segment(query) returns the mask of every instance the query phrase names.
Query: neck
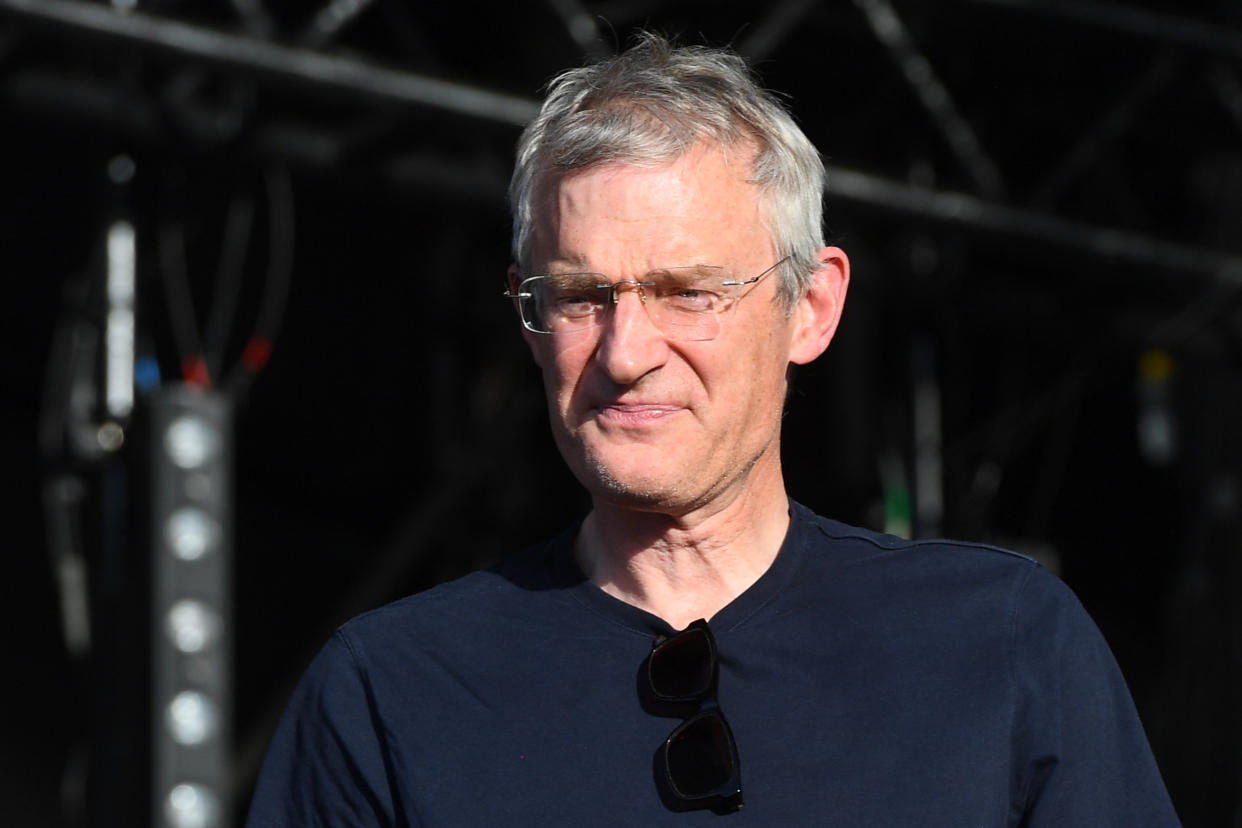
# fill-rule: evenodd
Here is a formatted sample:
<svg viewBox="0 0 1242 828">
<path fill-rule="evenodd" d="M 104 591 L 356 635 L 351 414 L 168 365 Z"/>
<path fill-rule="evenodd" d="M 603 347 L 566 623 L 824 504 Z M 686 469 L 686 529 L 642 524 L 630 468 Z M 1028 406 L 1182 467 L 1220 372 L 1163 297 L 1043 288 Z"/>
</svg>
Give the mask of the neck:
<svg viewBox="0 0 1242 828">
<path fill-rule="evenodd" d="M 595 585 L 617 598 L 659 616 L 678 630 L 697 618 L 709 618 L 752 585 L 771 566 L 786 535 L 789 523 L 788 502 L 778 466 L 769 486 L 747 485 L 733 497 L 719 498 L 702 507 L 684 512 L 664 512 L 633 508 L 596 498 L 576 541 L 575 554 L 580 567 Z"/>
</svg>

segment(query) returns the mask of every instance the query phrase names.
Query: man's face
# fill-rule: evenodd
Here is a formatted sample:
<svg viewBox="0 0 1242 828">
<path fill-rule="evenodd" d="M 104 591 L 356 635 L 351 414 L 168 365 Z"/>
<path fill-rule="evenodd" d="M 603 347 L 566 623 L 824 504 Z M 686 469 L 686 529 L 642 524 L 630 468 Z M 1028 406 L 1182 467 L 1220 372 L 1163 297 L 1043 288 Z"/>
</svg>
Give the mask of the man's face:
<svg viewBox="0 0 1242 828">
<path fill-rule="evenodd" d="M 587 333 L 544 335 L 527 332 L 527 339 L 543 375 L 555 440 L 572 471 L 596 499 L 656 511 L 684 513 L 743 490 L 748 476 L 757 468 L 779 469 L 779 428 L 795 318 L 787 317 L 775 299 L 778 277 L 772 273 L 722 316 L 720 331 L 715 340 L 686 342 L 667 339 L 652 323 L 636 292 L 623 290 L 600 326 Z M 653 169 L 611 165 L 546 177 L 536 189 L 530 264 L 533 273 L 590 271 L 605 274 L 610 281 L 636 280 L 661 267 L 704 264 L 722 267 L 736 278 L 748 279 L 771 267 L 779 258 L 759 215 L 757 186 L 748 182 L 749 152 L 725 153 L 704 145 L 669 165 Z"/>
</svg>

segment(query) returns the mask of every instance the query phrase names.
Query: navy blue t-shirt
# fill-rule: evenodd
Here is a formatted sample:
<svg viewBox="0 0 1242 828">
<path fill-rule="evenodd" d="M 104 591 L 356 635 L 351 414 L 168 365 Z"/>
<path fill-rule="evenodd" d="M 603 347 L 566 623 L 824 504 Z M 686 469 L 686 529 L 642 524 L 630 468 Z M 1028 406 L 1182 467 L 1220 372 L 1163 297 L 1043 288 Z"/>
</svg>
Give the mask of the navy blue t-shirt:
<svg viewBox="0 0 1242 828">
<path fill-rule="evenodd" d="M 640 672 L 656 635 L 674 632 L 663 620 L 608 595 L 587 581 L 572 561 L 572 531 L 501 564 L 365 614 L 342 626 L 309 667 L 288 707 L 264 762 L 247 824 L 252 828 L 275 826 L 680 825 L 865 826 L 1170 826 L 1178 824 L 1122 677 L 1099 632 L 1067 587 L 1029 558 L 981 544 L 902 540 L 828 521 L 793 503 L 790 531 L 773 565 L 754 585 L 710 619 L 720 657 L 718 699 L 736 738 L 746 805 L 733 815 L 669 810 L 658 792 L 653 757 L 679 719 L 652 714 L 640 703 Z"/>
</svg>

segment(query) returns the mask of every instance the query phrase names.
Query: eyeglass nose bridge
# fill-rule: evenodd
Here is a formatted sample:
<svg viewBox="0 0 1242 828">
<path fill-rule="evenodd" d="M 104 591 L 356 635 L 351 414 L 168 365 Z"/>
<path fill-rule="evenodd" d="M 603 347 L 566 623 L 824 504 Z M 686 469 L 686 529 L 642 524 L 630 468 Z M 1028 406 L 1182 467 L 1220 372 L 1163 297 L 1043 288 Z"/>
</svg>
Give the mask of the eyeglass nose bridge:
<svg viewBox="0 0 1242 828">
<path fill-rule="evenodd" d="M 619 296 L 623 287 L 627 287 L 637 293 L 641 302 L 646 306 L 646 293 L 644 288 L 650 288 L 655 286 L 655 282 L 634 280 L 621 280 L 603 285 L 600 287 L 607 287 L 609 292 L 609 305 L 616 305 L 619 301 Z"/>
</svg>

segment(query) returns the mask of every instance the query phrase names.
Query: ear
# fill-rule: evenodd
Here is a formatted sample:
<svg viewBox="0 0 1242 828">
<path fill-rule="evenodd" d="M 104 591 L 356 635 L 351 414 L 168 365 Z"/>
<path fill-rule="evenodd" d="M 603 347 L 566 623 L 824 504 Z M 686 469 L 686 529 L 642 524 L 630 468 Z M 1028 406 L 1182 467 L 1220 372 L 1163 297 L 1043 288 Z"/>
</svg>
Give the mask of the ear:
<svg viewBox="0 0 1242 828">
<path fill-rule="evenodd" d="M 849 263 L 846 254 L 837 247 L 825 247 L 820 250 L 818 256 L 823 265 L 813 276 L 812 283 L 794 311 L 795 324 L 790 351 L 790 362 L 797 364 L 808 364 L 825 351 L 834 336 L 841 315 L 849 281 Z"/>
<path fill-rule="evenodd" d="M 521 324 L 519 314 L 519 326 L 536 364 L 542 367 L 540 349 L 536 345 L 539 338 Z M 518 264 L 514 263 L 509 266 L 507 273 L 507 285 L 510 293 L 516 294 L 521 281 L 521 276 Z M 514 300 L 514 308 L 517 312 L 516 300 Z"/>
</svg>

